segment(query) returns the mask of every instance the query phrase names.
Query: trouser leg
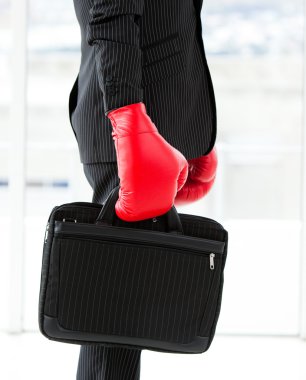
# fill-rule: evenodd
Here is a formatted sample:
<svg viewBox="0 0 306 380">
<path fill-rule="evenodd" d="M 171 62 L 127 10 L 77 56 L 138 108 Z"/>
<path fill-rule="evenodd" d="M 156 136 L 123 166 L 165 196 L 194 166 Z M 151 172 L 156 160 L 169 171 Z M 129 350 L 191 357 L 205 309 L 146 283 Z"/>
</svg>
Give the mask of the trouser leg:
<svg viewBox="0 0 306 380">
<path fill-rule="evenodd" d="M 100 345 L 81 345 L 80 349 L 78 365 L 77 369 L 76 380 L 140 380 L 140 373 L 141 350 L 137 349 L 129 349 L 121 347 L 111 347 Z M 83 164 L 83 170 L 88 181 L 93 190 L 92 202 L 99 203 L 103 203 L 111 190 L 119 184 L 117 162 L 102 162 L 98 163 Z"/>
<path fill-rule="evenodd" d="M 79 360 L 77 370 L 77 380 L 136 380 L 140 379 L 140 372 L 141 350 L 137 349 L 128 349 L 120 347 L 109 347 L 101 345 L 82 345 L 80 348 Z"/>
</svg>

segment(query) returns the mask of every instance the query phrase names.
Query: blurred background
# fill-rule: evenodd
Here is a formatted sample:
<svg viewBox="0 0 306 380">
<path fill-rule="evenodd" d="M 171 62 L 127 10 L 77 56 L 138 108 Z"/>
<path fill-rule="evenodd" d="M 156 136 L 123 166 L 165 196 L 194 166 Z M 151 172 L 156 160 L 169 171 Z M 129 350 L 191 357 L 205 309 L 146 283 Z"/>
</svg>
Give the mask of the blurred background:
<svg viewBox="0 0 306 380">
<path fill-rule="evenodd" d="M 219 161 L 217 179 L 209 195 L 190 206 L 179 207 L 177 211 L 211 217 L 222 223 L 229 233 L 229 248 L 225 274 L 222 306 L 214 342 L 208 352 L 201 355 L 177 355 L 142 351 L 141 379 L 220 379 L 226 377 L 241 379 L 306 379 L 306 234 L 305 230 L 306 140 L 304 132 L 305 87 L 304 24 L 305 13 L 303 0 L 209 0 L 204 2 L 202 13 L 203 40 L 215 90 L 218 118 L 217 146 Z M 49 341 L 38 331 L 38 301 L 43 242 L 46 223 L 52 208 L 63 203 L 78 201 L 91 201 L 92 191 L 84 175 L 74 135 L 69 122 L 68 97 L 80 66 L 80 33 L 73 7 L 73 0 L 0 0 L 0 229 L 1 243 L 0 266 L 0 331 L 1 379 L 74 379 L 80 346 Z"/>
</svg>

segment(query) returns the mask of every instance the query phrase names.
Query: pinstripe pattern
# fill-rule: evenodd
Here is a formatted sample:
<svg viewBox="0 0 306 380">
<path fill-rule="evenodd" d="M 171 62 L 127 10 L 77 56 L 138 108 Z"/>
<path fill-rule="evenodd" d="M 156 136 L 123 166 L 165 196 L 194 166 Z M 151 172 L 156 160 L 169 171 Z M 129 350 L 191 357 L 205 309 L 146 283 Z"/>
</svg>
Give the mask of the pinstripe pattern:
<svg viewBox="0 0 306 380">
<path fill-rule="evenodd" d="M 220 257 L 215 258 L 215 269 L 211 271 L 209 265 L 209 257 L 202 254 L 196 255 L 185 254 L 174 249 L 153 248 L 145 246 L 137 247 L 122 243 L 107 243 L 73 238 L 62 240 L 60 248 L 60 268 L 59 275 L 61 279 L 59 290 L 61 297 L 59 301 L 58 319 L 61 326 L 68 329 L 111 335 L 130 336 L 173 342 L 188 343 L 198 336 L 203 313 L 210 315 L 211 302 L 207 302 L 210 298 L 210 291 L 214 288 L 214 293 L 218 295 L 221 269 Z M 208 336 L 213 318 L 209 317 L 206 330 L 201 331 L 201 335 Z M 90 305 L 91 315 L 87 315 L 87 305 Z M 211 285 L 216 277 L 215 287 Z"/>
<path fill-rule="evenodd" d="M 189 237 L 180 246 L 168 245 L 167 250 L 160 238 L 165 234 L 157 235 L 148 232 L 132 231 L 133 228 L 151 229 L 157 231 L 167 231 L 167 214 L 155 219 L 135 222 L 126 222 L 114 217 L 113 226 L 130 227 L 129 235 L 123 234 L 124 227 L 115 242 L 107 237 L 110 232 L 109 227 L 93 227 L 101 213 L 101 206 L 112 188 L 118 185 L 117 162 L 87 164 L 83 166 L 85 174 L 94 191 L 92 202 L 77 202 L 56 207 L 52 211 L 48 221 L 49 227 L 49 238 L 44 240 L 44 246 L 39 304 L 39 326 L 44 335 L 54 337 L 54 327 L 45 325 L 44 318 L 56 318 L 62 328 L 84 332 L 126 337 L 132 336 L 143 343 L 136 346 L 115 347 L 111 344 L 98 345 L 91 340 L 76 338 L 68 341 L 78 344 L 82 341 L 77 372 L 77 380 L 88 379 L 139 379 L 141 349 L 155 342 L 168 342 L 177 347 L 193 342 L 199 337 L 204 337 L 206 350 L 212 342 L 220 309 L 223 283 L 223 271 L 226 259 L 227 233 L 220 224 L 210 219 L 179 213 L 184 235 L 207 239 L 199 245 L 190 245 Z M 210 268 L 210 251 L 215 253 L 214 268 Z M 139 244 L 130 244 L 130 234 Z M 149 270 L 150 276 L 149 281 L 145 280 Z M 90 237 L 87 232 L 96 233 Z M 63 223 L 63 217 L 67 222 L 71 223 Z"/>
<path fill-rule="evenodd" d="M 200 14 L 203 0 L 169 0 L 165 1 L 155 0 L 150 1 L 140 0 L 74 0 L 75 10 L 81 33 L 81 59 L 79 72 L 70 93 L 69 102 L 69 117 L 79 148 L 80 161 L 85 163 L 116 161 L 116 153 L 111 134 L 112 129 L 110 121 L 106 115 L 109 110 L 140 101 L 146 104 L 147 112 L 163 137 L 172 145 L 184 154 L 187 159 L 197 157 L 210 151 L 215 143 L 216 133 L 216 114 L 214 94 L 209 71 L 206 60 L 202 36 L 202 28 Z"/>
<path fill-rule="evenodd" d="M 111 134 L 111 124 L 106 115 L 109 110 L 128 104 L 142 101 L 146 104 L 147 112 L 163 137 L 189 159 L 209 152 L 213 147 L 216 136 L 216 116 L 215 103 L 211 80 L 205 57 L 199 16 L 203 0 L 186 0 L 178 2 L 174 0 L 165 1 L 123 0 L 74 0 L 75 9 L 81 32 L 81 60 L 79 72 L 71 91 L 69 99 L 69 115 L 72 128 L 78 144 L 80 157 L 86 177 L 93 190 L 92 202 L 102 203 L 112 188 L 119 184 L 117 173 L 116 154 Z M 140 364 L 141 350 L 95 345 L 81 345 L 76 380 L 135 380 L 140 378 Z M 165 327 L 173 337 L 180 331 L 185 331 L 179 327 L 172 325 L 169 317 Z M 131 312 L 135 319 L 135 329 L 140 328 L 135 311 L 136 302 L 131 308 Z M 120 327 L 123 321 L 119 319 L 107 322 L 114 327 Z M 197 287 L 193 298 L 189 297 L 194 306 L 188 310 L 194 312 L 196 304 Z M 86 315 L 76 321 L 79 327 L 87 321 Z M 199 266 L 191 268 L 193 280 L 195 271 L 200 275 Z M 166 280 L 165 273 L 161 269 L 162 281 Z M 183 321 L 186 316 L 181 314 L 179 321 Z M 80 243 L 77 251 L 82 254 Z M 159 296 L 157 306 L 162 301 Z M 200 299 L 207 300 L 203 294 Z M 198 322 L 193 325 L 198 329 Z M 99 320 L 92 318 L 91 322 Z M 182 287 L 185 282 L 181 279 Z"/>
<path fill-rule="evenodd" d="M 81 345 L 76 376 L 76 380 L 140 380 L 141 350 L 135 349 L 128 349 L 120 347 L 112 347 L 101 345 Z M 86 177 L 90 184 L 93 190 L 92 202 L 103 203 L 110 191 L 119 183 L 117 163 L 102 163 L 91 165 L 83 165 L 83 169 Z M 92 316 L 90 316 L 91 323 L 93 321 Z"/>
</svg>

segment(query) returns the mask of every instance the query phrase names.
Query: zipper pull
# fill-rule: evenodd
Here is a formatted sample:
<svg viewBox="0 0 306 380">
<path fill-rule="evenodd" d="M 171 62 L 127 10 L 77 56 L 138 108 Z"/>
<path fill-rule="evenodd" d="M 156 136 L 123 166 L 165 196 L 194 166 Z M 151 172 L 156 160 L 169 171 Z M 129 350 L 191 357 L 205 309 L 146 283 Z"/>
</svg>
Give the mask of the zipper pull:
<svg viewBox="0 0 306 380">
<path fill-rule="evenodd" d="M 214 260 L 215 254 L 214 253 L 210 253 L 210 269 L 213 270 L 214 268 Z"/>
<path fill-rule="evenodd" d="M 48 221 L 46 228 L 44 242 L 46 245 L 48 235 L 49 223 Z"/>
</svg>

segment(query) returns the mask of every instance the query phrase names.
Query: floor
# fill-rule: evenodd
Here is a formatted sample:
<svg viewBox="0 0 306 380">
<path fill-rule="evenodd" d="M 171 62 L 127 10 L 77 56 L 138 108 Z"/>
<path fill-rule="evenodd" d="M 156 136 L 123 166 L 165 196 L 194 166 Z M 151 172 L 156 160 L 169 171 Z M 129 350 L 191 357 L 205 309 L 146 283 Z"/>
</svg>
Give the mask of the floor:
<svg viewBox="0 0 306 380">
<path fill-rule="evenodd" d="M 199 355 L 169 354 L 145 350 L 142 352 L 141 371 L 141 380 L 181 380 L 185 379 L 200 380 L 222 380 L 226 379 L 245 380 L 306 380 L 306 341 L 291 337 L 253 337 L 216 335 L 209 351 Z M 8 334 L 0 331 L 1 353 L 1 369 L 0 376 L 1 380 L 34 380 L 38 379 L 51 380 L 71 380 L 75 379 L 79 350 L 79 345 L 61 343 L 49 340 L 39 333 Z"/>
</svg>

